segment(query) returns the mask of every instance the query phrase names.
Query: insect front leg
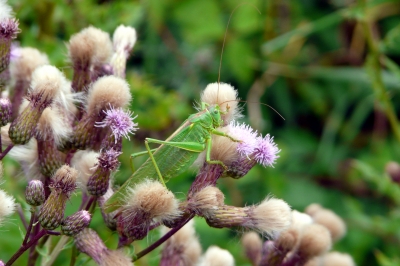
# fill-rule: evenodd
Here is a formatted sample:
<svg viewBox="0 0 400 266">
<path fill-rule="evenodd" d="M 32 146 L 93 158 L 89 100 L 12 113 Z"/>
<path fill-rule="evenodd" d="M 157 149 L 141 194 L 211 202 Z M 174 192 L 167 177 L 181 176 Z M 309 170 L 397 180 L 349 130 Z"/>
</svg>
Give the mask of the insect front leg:
<svg viewBox="0 0 400 266">
<path fill-rule="evenodd" d="M 238 140 L 223 132 L 219 131 L 215 129 L 214 129 L 210 132 L 213 134 L 229 138 L 231 140 L 234 142 L 243 142 L 240 140 Z"/>
<path fill-rule="evenodd" d="M 206 138 L 207 147 L 206 158 L 206 162 L 210 164 L 217 164 L 221 165 L 224 169 L 225 172 L 226 170 L 227 172 L 228 168 L 222 161 L 218 160 L 211 160 L 211 156 L 212 142 L 212 138 L 208 138 L 207 140 Z"/>
</svg>

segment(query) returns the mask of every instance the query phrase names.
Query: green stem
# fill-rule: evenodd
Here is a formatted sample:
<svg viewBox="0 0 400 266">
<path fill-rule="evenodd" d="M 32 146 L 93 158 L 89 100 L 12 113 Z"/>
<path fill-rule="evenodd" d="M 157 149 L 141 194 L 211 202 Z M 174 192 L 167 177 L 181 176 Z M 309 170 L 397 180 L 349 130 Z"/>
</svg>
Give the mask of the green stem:
<svg viewBox="0 0 400 266">
<path fill-rule="evenodd" d="M 372 86 L 380 102 L 383 106 L 384 111 L 386 116 L 397 139 L 400 143 L 400 130 L 398 120 L 394 110 L 394 108 L 390 100 L 383 82 L 381 73 L 382 71 L 380 61 L 381 54 L 378 46 L 376 42 L 373 37 L 371 26 L 368 20 L 365 17 L 361 22 L 369 49 L 369 53 L 366 64 L 373 71 L 369 71 L 370 76 L 372 80 Z M 366 13 L 366 4 L 364 0 L 363 2 L 365 15 Z"/>
</svg>

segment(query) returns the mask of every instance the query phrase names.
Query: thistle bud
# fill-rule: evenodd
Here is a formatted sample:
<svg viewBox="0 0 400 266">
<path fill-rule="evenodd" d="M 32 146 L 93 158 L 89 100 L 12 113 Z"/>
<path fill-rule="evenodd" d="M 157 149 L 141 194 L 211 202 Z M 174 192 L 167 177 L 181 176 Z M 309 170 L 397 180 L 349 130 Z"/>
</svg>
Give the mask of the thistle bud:
<svg viewBox="0 0 400 266">
<path fill-rule="evenodd" d="M 109 186 L 111 173 L 117 169 L 119 165 L 118 157 L 122 152 L 117 152 L 112 149 L 111 150 L 103 151 L 98 158 L 98 162 L 96 166 L 96 170 L 89 178 L 87 185 L 87 190 L 90 195 L 96 196 L 100 196 L 104 195 L 107 191 Z"/>
<path fill-rule="evenodd" d="M 178 202 L 173 193 L 167 190 L 162 184 L 157 181 L 146 180 L 130 190 L 130 194 L 127 198 L 128 200 L 126 204 L 119 213 L 117 219 L 117 229 L 120 235 L 128 238 L 133 241 L 143 239 L 147 234 L 150 229 L 150 226 L 154 223 L 172 220 L 179 216 Z"/>
<path fill-rule="evenodd" d="M 66 217 L 63 221 L 61 225 L 61 229 L 64 235 L 71 236 L 73 236 L 77 234 L 81 231 L 88 226 L 91 220 L 91 216 L 89 212 L 85 210 L 81 210 L 70 216 Z"/>
<path fill-rule="evenodd" d="M 71 194 L 74 190 L 76 186 L 76 182 L 77 172 L 76 170 L 66 165 L 57 170 L 51 181 L 50 188 L 51 192 L 49 196 L 41 208 L 39 212 L 38 219 L 43 228 L 51 230 L 57 228 L 61 223 L 64 217 L 65 205 Z"/>
<path fill-rule="evenodd" d="M 31 180 L 26 188 L 25 194 L 26 200 L 27 203 L 32 206 L 38 206 L 42 205 L 45 200 L 45 195 L 44 184 L 39 180 Z"/>
<path fill-rule="evenodd" d="M 32 76 L 31 90 L 29 91 L 28 98 L 29 104 L 18 116 L 11 124 L 9 131 L 9 135 L 14 144 L 25 144 L 28 142 L 35 132 L 35 128 L 44 109 L 48 107 L 58 95 L 61 87 L 66 83 L 65 78 L 59 70 L 52 66 L 46 65 L 40 67 L 35 70 Z"/>
<path fill-rule="evenodd" d="M 0 127 L 2 127 L 9 123 L 11 119 L 11 108 L 12 106 L 10 101 L 6 98 L 0 98 Z"/>
</svg>

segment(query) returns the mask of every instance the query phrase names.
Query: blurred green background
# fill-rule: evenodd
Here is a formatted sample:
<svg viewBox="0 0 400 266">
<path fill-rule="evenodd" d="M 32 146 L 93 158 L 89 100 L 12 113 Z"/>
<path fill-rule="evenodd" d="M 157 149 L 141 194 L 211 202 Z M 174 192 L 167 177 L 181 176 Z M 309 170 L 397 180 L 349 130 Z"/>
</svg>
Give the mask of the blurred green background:
<svg viewBox="0 0 400 266">
<path fill-rule="evenodd" d="M 239 180 L 220 180 L 219 185 L 226 195 L 228 204 L 242 206 L 260 202 L 269 194 L 286 200 L 295 210 L 303 211 L 308 204 L 316 202 L 338 213 L 348 224 L 348 234 L 334 246 L 335 250 L 350 253 L 359 265 L 400 265 L 400 190 L 383 171 L 387 161 L 398 160 L 400 152 L 400 133 L 396 115 L 399 111 L 400 69 L 400 1 L 304 0 L 251 0 L 238 8 L 233 15 L 227 32 L 221 70 L 221 80 L 238 88 L 241 99 L 249 101 L 244 106 L 244 121 L 264 134 L 272 134 L 282 152 L 274 168 L 255 167 L 246 177 Z M 48 54 L 51 62 L 71 77 L 71 68 L 67 58 L 66 43 L 71 35 L 90 25 L 97 27 L 112 34 L 117 25 L 123 24 L 136 27 L 138 40 L 127 66 L 127 80 L 131 86 L 133 97 L 131 108 L 137 115 L 140 129 L 134 137 L 124 143 L 124 154 L 116 182 L 121 183 L 130 176 L 128 154 L 143 149 L 143 138 L 148 137 L 166 139 L 188 115 L 194 112 L 193 103 L 208 83 L 217 81 L 220 57 L 225 31 L 231 12 L 244 1 L 228 0 L 162 0 L 133 1 L 9 0 L 23 31 L 17 37 L 21 46 L 32 46 Z M 232 252 L 238 265 L 250 265 L 245 258 L 239 241 L 242 231 L 209 228 L 203 220 L 197 219 L 196 226 L 203 248 L 215 244 Z M 15 214 L 12 220 L 1 227 L 3 239 L 0 243 L 0 259 L 7 260 L 21 243 L 19 218 Z M 26 182 L 17 164 L 6 159 L 4 188 L 13 194 L 23 204 L 23 192 Z M 183 198 L 196 174 L 192 170 L 170 181 L 169 186 Z M 96 216 L 91 226 L 97 230 L 110 247 L 116 247 L 116 238 L 101 222 L 101 217 Z M 134 265 L 155 265 L 160 255 L 157 250 Z M 70 245 L 60 255 L 56 265 L 69 265 Z M 136 245 L 138 251 L 158 238 L 155 233 Z M 68 205 L 68 213 L 74 212 L 79 204 L 79 192 Z M 285 117 L 285 121 L 270 109 L 257 102 L 269 104 Z M 77 262 L 81 265 L 87 260 L 87 256 L 80 255 Z M 52 250 L 50 246 L 43 249 L 43 255 Z M 18 262 L 23 265 L 26 256 Z"/>
</svg>

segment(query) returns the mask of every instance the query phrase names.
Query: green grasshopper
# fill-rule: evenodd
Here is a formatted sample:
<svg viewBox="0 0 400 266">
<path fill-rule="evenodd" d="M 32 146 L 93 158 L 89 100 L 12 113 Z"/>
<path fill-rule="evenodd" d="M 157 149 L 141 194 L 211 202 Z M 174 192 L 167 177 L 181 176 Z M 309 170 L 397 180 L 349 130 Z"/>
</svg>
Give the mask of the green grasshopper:
<svg viewBox="0 0 400 266">
<path fill-rule="evenodd" d="M 160 182 L 165 185 L 164 180 L 167 181 L 185 171 L 194 163 L 200 153 L 206 150 L 206 162 L 210 164 L 218 164 L 227 169 L 223 162 L 216 160 L 211 160 L 212 134 L 226 137 L 236 142 L 240 142 L 223 132 L 216 129 L 224 124 L 221 115 L 227 113 L 227 111 L 221 111 L 219 105 L 210 105 L 206 103 L 201 103 L 201 111 L 191 115 L 183 123 L 167 140 L 163 141 L 146 137 L 145 144 L 147 151 L 130 155 L 131 158 L 148 153 L 150 157 L 133 174 L 108 200 L 105 206 L 105 210 L 109 212 L 113 211 L 120 207 L 126 196 L 129 188 L 132 188 L 146 178 L 159 178 Z M 150 150 L 149 143 L 162 144 L 156 149 Z"/>
</svg>

